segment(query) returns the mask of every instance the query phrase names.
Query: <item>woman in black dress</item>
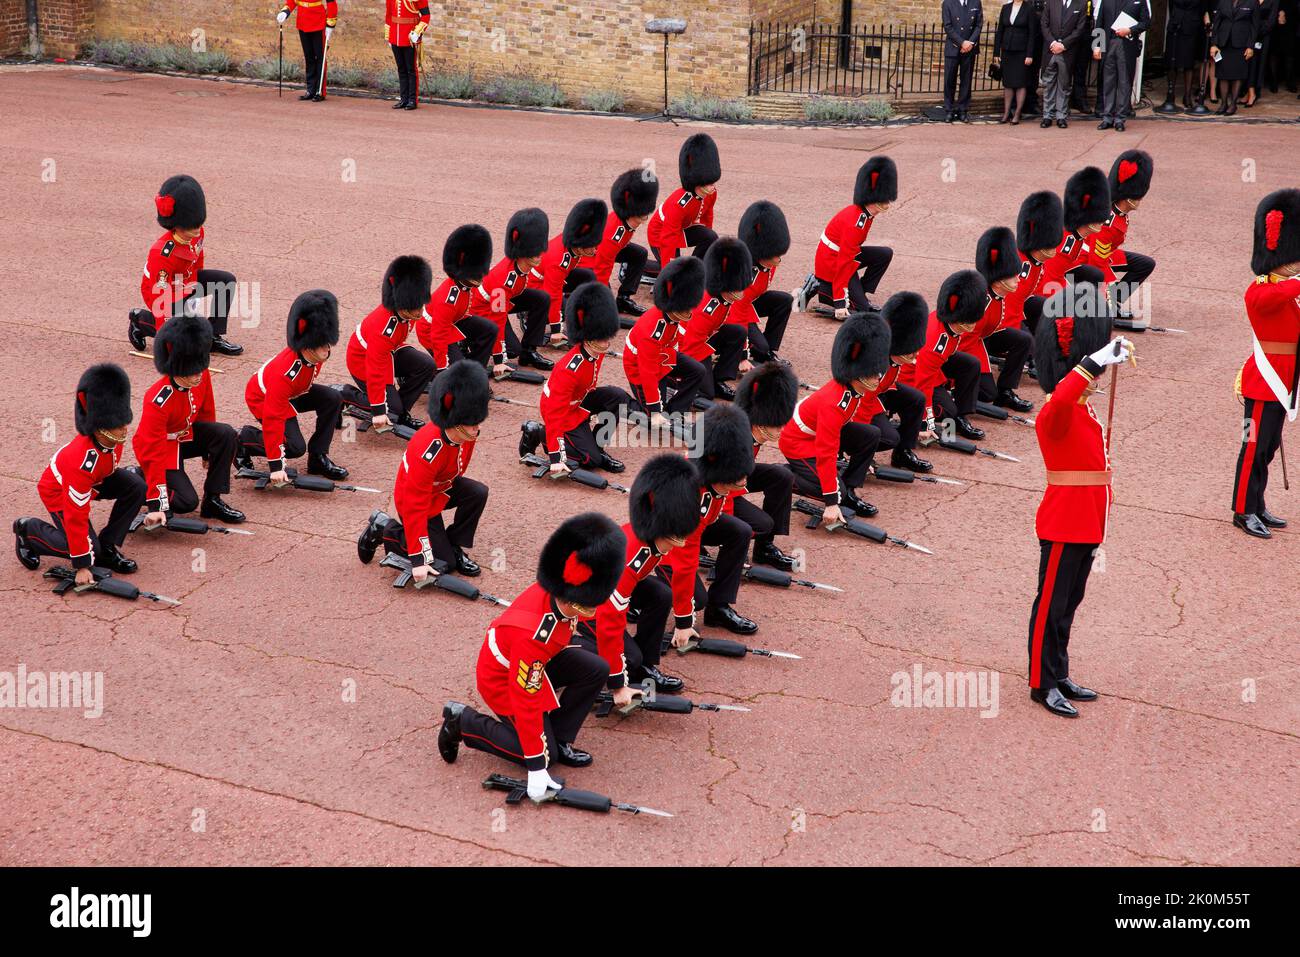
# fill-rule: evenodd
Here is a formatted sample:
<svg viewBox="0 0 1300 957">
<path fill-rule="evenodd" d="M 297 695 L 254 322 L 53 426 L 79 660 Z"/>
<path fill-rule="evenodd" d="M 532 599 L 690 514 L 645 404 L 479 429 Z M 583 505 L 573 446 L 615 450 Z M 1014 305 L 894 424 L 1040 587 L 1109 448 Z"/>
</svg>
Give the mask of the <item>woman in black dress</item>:
<svg viewBox="0 0 1300 957">
<path fill-rule="evenodd" d="M 1205 21 L 1209 7 L 1206 0 L 1170 0 L 1166 36 L 1166 55 L 1167 67 L 1174 79 L 1174 90 L 1181 84 L 1184 108 L 1190 111 L 1194 106 L 1192 95 L 1195 81 L 1206 54 L 1206 28 Z"/>
<path fill-rule="evenodd" d="M 1220 115 L 1235 115 L 1243 81 L 1247 80 L 1249 61 L 1255 55 L 1254 47 L 1259 31 L 1259 6 L 1257 0 L 1218 0 L 1211 35 L 1211 57 L 1218 58 L 1217 75 L 1221 104 L 1216 113 Z"/>
<path fill-rule="evenodd" d="M 1015 125 L 1019 124 L 1026 97 L 1034 54 L 1039 43 L 1038 17 L 1030 0 L 1009 0 L 1001 7 L 994 42 L 994 62 L 1000 65 L 1004 90 L 1004 111 L 999 123 Z"/>
<path fill-rule="evenodd" d="M 1258 0 L 1257 21 L 1258 29 L 1257 42 L 1259 46 L 1249 64 L 1244 107 L 1252 107 L 1262 93 L 1264 71 L 1269 55 L 1272 35 L 1277 26 L 1279 7 L 1278 0 Z"/>
</svg>

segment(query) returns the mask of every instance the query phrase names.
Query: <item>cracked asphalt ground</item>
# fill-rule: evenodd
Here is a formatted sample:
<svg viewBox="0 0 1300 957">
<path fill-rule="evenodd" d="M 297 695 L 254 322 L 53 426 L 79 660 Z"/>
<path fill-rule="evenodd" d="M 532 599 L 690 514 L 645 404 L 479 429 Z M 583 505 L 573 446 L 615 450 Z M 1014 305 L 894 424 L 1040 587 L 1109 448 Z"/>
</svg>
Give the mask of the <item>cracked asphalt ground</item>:
<svg viewBox="0 0 1300 957">
<path fill-rule="evenodd" d="M 762 622 L 755 644 L 802 654 L 803 661 L 671 658 L 695 700 L 745 703 L 753 713 L 591 719 L 579 741 L 597 762 L 566 777 L 576 785 L 675 812 L 673 821 L 504 805 L 479 782 L 504 766 L 474 751 L 445 766 L 433 742 L 445 699 L 475 700 L 473 666 L 493 607 L 443 594 L 393 591 L 385 571 L 357 563 L 353 542 L 370 508 L 385 504 L 403 446 L 391 437 L 340 435 L 334 456 L 383 496 L 232 492 L 256 536 L 129 540 L 139 585 L 185 600 L 177 610 L 93 596 L 60 598 L 11 559 L 1 565 L 0 669 L 103 671 L 105 711 L 95 720 L 69 710 L 0 710 L 0 862 L 7 864 L 292 864 L 617 863 L 645 857 L 691 864 L 1293 864 L 1297 862 L 1297 567 L 1300 530 L 1260 544 L 1231 529 L 1228 503 L 1240 425 L 1231 383 L 1251 341 L 1242 310 L 1253 208 L 1265 191 L 1294 184 L 1294 128 L 1145 121 L 1116 137 L 1080 124 L 1068 131 L 929 125 L 878 130 L 713 127 L 725 166 L 717 218 L 727 233 L 750 201 L 768 197 L 785 207 L 795 239 L 778 284 L 790 289 L 808 269 L 822 224 L 849 199 L 856 169 L 870 151 L 888 151 L 901 167 L 901 199 L 871 236 L 897 251 L 882 292 L 914 288 L 932 299 L 942 277 L 971 263 L 980 231 L 1013 221 L 1020 199 L 1090 162 L 1107 168 L 1121 146 L 1142 146 L 1156 157 L 1156 188 L 1132 224 L 1132 247 L 1156 256 L 1152 316 L 1192 335 L 1140 338 L 1141 368 L 1121 372 L 1115 421 L 1116 498 L 1103 570 L 1092 577 L 1072 647 L 1075 675 L 1104 693 L 1073 722 L 1051 717 L 1026 698 L 1026 626 L 1038 556 L 1032 521 L 1045 478 L 1031 429 L 994 422 L 985 445 L 1022 457 L 1022 465 L 934 451 L 938 472 L 967 486 L 868 486 L 884 527 L 935 549 L 935 557 L 795 528 L 788 544 L 806 550 L 808 576 L 846 588 L 836 596 L 744 585 L 738 608 Z M 261 325 L 231 332 L 248 350 L 215 377 L 220 418 L 243 424 L 245 380 L 283 345 L 283 315 L 298 292 L 321 285 L 339 295 L 345 336 L 374 304 L 383 267 L 394 255 L 416 251 L 436 262 L 449 229 L 476 220 L 498 237 L 514 208 L 541 204 L 557 226 L 575 199 L 604 195 L 616 173 L 652 158 L 671 187 L 683 129 L 605 118 L 428 106 L 410 115 L 361 98 L 306 105 L 261 86 L 66 68 L 0 70 L 0 112 L 6 117 L 0 180 L 0 371 L 5 387 L 0 497 L 7 515 L 39 513 L 35 479 L 71 427 L 72 388 L 86 364 L 112 358 L 131 370 L 137 399 L 154 377 L 146 361 L 128 357 L 124 331 L 147 248 L 157 235 L 150 199 L 167 174 L 188 171 L 205 184 L 209 205 L 208 263 L 260 285 Z M 511 598 L 528 583 L 540 544 L 561 517 L 586 507 L 625 516 L 621 497 L 535 484 L 513 458 L 523 408 L 494 404 L 470 472 L 493 488 L 476 547 L 485 590 Z M 922 669 L 999 673 L 999 712 L 891 707 L 891 674 Z M 824 382 L 833 322 L 796 315 L 784 350 L 807 381 Z M 1300 493 L 1284 491 L 1275 466 L 1270 508 L 1300 520 Z M 500 393 L 535 402 L 533 387 L 507 383 Z M 326 369 L 326 381 L 344 381 L 342 348 Z"/>
</svg>

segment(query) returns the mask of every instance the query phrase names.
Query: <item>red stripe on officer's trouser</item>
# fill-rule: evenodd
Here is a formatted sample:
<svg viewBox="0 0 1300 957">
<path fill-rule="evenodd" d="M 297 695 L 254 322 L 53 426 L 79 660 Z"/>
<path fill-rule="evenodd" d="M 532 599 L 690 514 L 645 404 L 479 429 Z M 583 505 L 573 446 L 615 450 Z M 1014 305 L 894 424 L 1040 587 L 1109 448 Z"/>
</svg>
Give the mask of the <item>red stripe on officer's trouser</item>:
<svg viewBox="0 0 1300 957">
<path fill-rule="evenodd" d="M 1054 542 L 1052 546 L 1041 592 L 1033 632 L 1031 650 L 1030 683 L 1032 688 L 1039 688 L 1041 677 L 1042 650 L 1046 624 L 1058 571 L 1060 558 L 1063 550 L 1063 542 Z"/>
<path fill-rule="evenodd" d="M 486 743 L 492 751 L 512 756 L 524 760 L 528 760 L 522 755 L 514 752 L 502 747 L 495 742 L 485 737 L 466 732 L 462 732 L 462 737 L 475 738 Z"/>
<path fill-rule="evenodd" d="M 1251 414 L 1249 435 L 1243 444 L 1234 500 L 1234 513 L 1239 514 L 1245 513 L 1250 478 L 1254 466 L 1261 416 L 1264 403 L 1252 400 L 1253 409 Z"/>
</svg>

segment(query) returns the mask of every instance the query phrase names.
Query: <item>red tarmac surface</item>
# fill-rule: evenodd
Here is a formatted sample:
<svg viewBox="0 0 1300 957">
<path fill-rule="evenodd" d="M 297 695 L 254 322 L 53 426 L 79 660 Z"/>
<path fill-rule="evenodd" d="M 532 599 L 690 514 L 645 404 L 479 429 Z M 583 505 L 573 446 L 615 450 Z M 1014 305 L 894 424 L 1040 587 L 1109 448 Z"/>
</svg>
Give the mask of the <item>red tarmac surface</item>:
<svg viewBox="0 0 1300 957">
<path fill-rule="evenodd" d="M 10 558 L 0 564 L 0 670 L 103 671 L 106 704 L 97 720 L 71 710 L 0 710 L 0 864 L 302 864 L 615 863 L 644 858 L 695 864 L 1295 864 L 1300 858 L 1296 705 L 1299 527 L 1261 544 L 1230 528 L 1229 496 L 1240 428 L 1232 381 L 1251 341 L 1242 308 L 1254 204 L 1269 190 L 1296 183 L 1296 127 L 1135 121 L 1127 134 L 931 124 L 878 130 L 712 127 L 724 162 L 718 220 L 729 232 L 750 200 L 769 197 L 784 206 L 796 242 L 779 275 L 784 289 L 804 276 L 823 222 L 848 199 L 856 169 L 869 152 L 888 151 L 901 167 L 901 199 L 871 236 L 897 250 L 882 292 L 913 288 L 931 298 L 945 274 L 970 265 L 980 231 L 1013 221 L 1021 197 L 1135 145 L 1154 154 L 1157 182 L 1131 229 L 1131 247 L 1156 256 L 1152 319 L 1193 333 L 1140 338 L 1141 369 L 1122 371 L 1115 422 L 1116 498 L 1103 572 L 1093 575 L 1072 646 L 1075 677 L 1104 692 L 1075 722 L 1050 717 L 1026 697 L 1026 625 L 1039 555 L 1032 522 L 1045 477 L 1030 428 L 991 423 L 987 445 L 1022 457 L 1022 465 L 933 451 L 938 471 L 968 486 L 869 486 L 884 527 L 934 548 L 935 557 L 795 528 L 789 544 L 806 549 L 808 576 L 847 588 L 838 597 L 744 586 L 738 607 L 762 623 L 754 644 L 803 654 L 803 661 L 671 657 L 694 699 L 745 703 L 753 713 L 591 719 L 578 742 L 597 756 L 592 769 L 566 772 L 572 784 L 675 812 L 673 821 L 504 805 L 478 782 L 506 766 L 472 750 L 447 767 L 434 748 L 442 703 L 475 700 L 473 664 L 493 607 L 440 593 L 391 590 L 387 571 L 357 563 L 353 539 L 382 496 L 231 493 L 256 535 L 128 541 L 141 586 L 185 599 L 179 610 L 94 596 L 60 598 Z M 0 359 L 3 515 L 40 513 L 34 480 L 71 430 L 71 390 L 86 364 L 112 358 L 132 372 L 137 402 L 154 371 L 128 355 L 124 332 L 146 250 L 157 234 L 150 197 L 169 173 L 192 172 L 209 196 L 208 263 L 260 284 L 262 324 L 231 331 L 248 350 L 216 377 L 219 417 L 243 424 L 245 379 L 283 344 L 283 316 L 297 292 L 322 285 L 339 295 L 345 337 L 374 303 L 383 266 L 400 252 L 437 256 L 454 225 L 478 220 L 498 237 L 511 210 L 541 204 L 557 224 L 576 198 L 605 194 L 616 173 L 652 157 L 671 188 L 683 129 L 618 119 L 429 106 L 409 115 L 360 98 L 310 105 L 254 85 L 46 67 L 1 69 Z M 541 541 L 562 516 L 593 506 L 623 519 L 622 497 L 535 485 L 513 459 L 523 408 L 494 405 L 470 473 L 493 486 L 477 545 L 485 590 L 511 598 L 528 583 Z M 917 664 L 927 670 L 1000 672 L 1000 711 L 892 708 L 890 676 Z M 389 489 L 403 447 L 396 439 L 361 435 L 334 448 L 356 482 Z M 794 319 L 785 349 L 806 381 L 824 382 L 833 322 L 804 314 Z M 1284 491 L 1275 465 L 1270 508 L 1300 521 L 1300 490 Z M 206 572 L 191 571 L 193 547 L 206 549 Z M 341 348 L 325 378 L 344 381 Z M 531 386 L 506 384 L 504 394 L 529 400 Z M 57 424 L 55 442 L 42 441 L 46 416 Z"/>
</svg>

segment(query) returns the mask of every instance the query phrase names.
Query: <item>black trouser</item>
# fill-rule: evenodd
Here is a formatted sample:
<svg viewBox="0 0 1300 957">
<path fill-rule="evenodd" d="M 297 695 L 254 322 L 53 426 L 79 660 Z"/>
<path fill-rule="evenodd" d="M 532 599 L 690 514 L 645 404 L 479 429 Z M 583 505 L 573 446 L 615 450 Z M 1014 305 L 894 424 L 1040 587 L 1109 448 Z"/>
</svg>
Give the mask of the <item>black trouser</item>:
<svg viewBox="0 0 1300 957">
<path fill-rule="evenodd" d="M 839 483 L 842 490 L 853 491 L 864 482 L 874 455 L 880 443 L 882 433 L 876 426 L 858 422 L 847 422 L 840 432 L 840 451 L 850 457 L 847 466 L 839 475 Z M 823 496 L 816 460 L 812 458 L 800 459 L 788 459 L 790 469 L 793 474 L 796 488 L 801 495 L 821 500 Z"/>
<path fill-rule="evenodd" d="M 717 547 L 714 569 L 714 579 L 707 589 L 697 575 L 695 586 L 695 603 L 697 610 L 706 606 L 723 607 L 733 605 L 736 600 L 753 530 L 747 522 L 737 516 L 724 513 L 704 531 L 701 537 L 701 546 Z"/>
<path fill-rule="evenodd" d="M 324 30 L 310 32 L 299 30 L 299 34 L 305 61 L 305 87 L 307 92 L 313 94 L 323 93 L 322 84 L 322 74 L 324 63 Z"/>
<path fill-rule="evenodd" d="M 1038 577 L 1038 592 L 1031 608 L 1029 627 L 1029 685 L 1048 692 L 1069 676 L 1068 642 L 1076 609 L 1083 599 L 1097 544 L 1055 542 L 1040 540 L 1040 561 Z"/>
<path fill-rule="evenodd" d="M 465 746 L 500 757 L 535 771 L 546 767 L 551 743 L 572 745 L 607 680 L 609 673 L 608 665 L 602 657 L 571 643 L 555 655 L 545 666 L 546 675 L 557 694 L 560 707 L 544 715 L 544 743 L 548 754 L 525 761 L 518 735 L 509 716 L 498 719 L 467 707 L 461 716 L 460 725 Z"/>
<path fill-rule="evenodd" d="M 576 288 L 589 282 L 597 281 L 596 274 L 592 269 L 581 267 L 570 271 L 565 280 L 562 290 L 562 297 L 560 313 L 561 318 L 564 314 L 564 307 L 568 297 Z M 563 334 L 565 329 L 563 317 L 561 321 L 550 325 L 548 333 L 552 336 Z"/>
<path fill-rule="evenodd" d="M 399 82 L 399 95 L 401 103 L 418 103 L 418 75 L 416 71 L 416 51 L 414 46 L 398 46 L 390 45 L 395 59 Z"/>
<path fill-rule="evenodd" d="M 1072 90 L 1070 98 L 1071 104 L 1081 113 L 1088 112 L 1088 76 L 1092 61 L 1090 39 L 1086 34 L 1075 43 L 1073 53 Z M 1099 89 L 1096 101 L 1096 105 L 1099 110 L 1101 97 Z M 1100 84 L 1100 70 L 1098 70 L 1098 83 Z"/>
<path fill-rule="evenodd" d="M 651 574 L 634 586 L 628 607 L 636 612 L 635 632 L 625 631 L 623 654 L 630 684 L 638 685 L 644 677 L 644 668 L 657 667 L 662 658 L 662 646 L 672 608 L 672 592 L 667 580 Z M 586 650 L 597 654 L 597 643 L 591 622 L 580 623 L 574 641 Z M 611 685 L 616 680 L 611 676 Z"/>
<path fill-rule="evenodd" d="M 601 415 L 601 426 L 612 426 L 618 417 L 624 416 L 633 403 L 633 399 L 621 388 L 614 386 L 601 386 L 590 391 L 581 403 L 581 407 L 592 415 Z M 566 458 L 576 461 L 580 469 L 598 467 L 604 451 L 595 434 L 589 417 L 576 427 L 565 433 L 564 454 Z"/>
<path fill-rule="evenodd" d="M 751 323 L 748 328 L 748 338 L 751 356 L 755 362 L 768 361 L 781 345 L 792 310 L 793 296 L 787 292 L 769 289 L 753 301 L 753 306 L 758 316 L 767 319 L 761 330 L 757 323 Z"/>
<path fill-rule="evenodd" d="M 507 355 L 519 356 L 521 349 L 535 349 L 544 343 L 546 337 L 550 296 L 545 290 L 528 287 L 511 299 L 509 313 L 522 315 L 522 345 L 519 337 L 515 333 L 507 316 L 505 320 L 504 343 Z"/>
<path fill-rule="evenodd" d="M 724 323 L 708 341 L 714 352 L 701 362 L 706 371 L 701 391 L 707 397 L 711 399 L 716 396 L 716 384 L 737 378 L 739 374 L 739 365 L 743 357 L 748 333 L 747 328 L 733 323 Z"/>
<path fill-rule="evenodd" d="M 913 387 L 898 382 L 893 388 L 881 394 L 879 400 L 886 410 L 872 418 L 871 424 L 880 432 L 879 450 L 899 449 L 904 450 L 914 450 L 924 421 L 925 402 L 923 394 Z M 896 414 L 899 419 L 898 426 L 894 425 L 890 414 Z"/>
<path fill-rule="evenodd" d="M 222 270 L 202 269 L 195 274 L 195 288 L 187 295 L 172 302 L 171 318 L 182 316 L 188 310 L 197 311 L 199 301 L 212 295 L 212 306 L 208 319 L 215 337 L 226 333 L 230 308 L 237 298 L 236 277 L 231 273 Z M 156 336 L 157 321 L 149 309 L 138 309 L 132 311 L 132 321 L 147 336 Z"/>
<path fill-rule="evenodd" d="M 96 498 L 102 500 L 115 500 L 109 519 L 98 534 L 90 526 L 89 535 L 93 552 L 99 556 L 105 547 L 118 548 L 124 540 L 131 522 L 139 513 L 146 499 L 145 483 L 140 474 L 133 470 L 119 468 L 102 480 L 95 488 Z M 53 525 L 38 518 L 26 518 L 23 532 L 28 538 L 32 550 L 38 555 L 69 558 L 68 544 L 61 513 L 51 513 Z"/>
<path fill-rule="evenodd" d="M 970 52 L 953 56 L 946 55 L 944 61 L 944 108 L 946 112 L 963 114 L 968 113 L 971 95 L 973 69 L 978 50 L 973 48 Z"/>
<path fill-rule="evenodd" d="M 980 374 L 980 362 L 976 357 L 964 352 L 956 352 L 945 361 L 941 367 L 951 384 L 951 388 L 946 386 L 936 387 L 933 392 L 934 406 L 943 413 L 943 417 L 952 418 L 969 415 L 974 411 L 978 397 L 978 389 Z M 936 414 L 936 419 L 941 417 Z"/>
<path fill-rule="evenodd" d="M 1237 462 L 1233 494 L 1233 510 L 1234 514 L 1257 515 L 1266 509 L 1265 492 L 1268 481 L 1268 469 L 1281 444 L 1286 412 L 1281 402 L 1245 398 L 1242 443 Z"/>
<path fill-rule="evenodd" d="M 439 514 L 426 520 L 428 547 L 434 559 L 448 567 L 454 567 L 456 560 L 456 549 L 464 550 L 472 547 L 477 527 L 490 492 L 486 485 L 462 475 L 457 477 L 447 491 L 448 501 Z M 383 531 L 383 543 L 386 554 L 398 554 L 416 561 L 416 557 L 407 553 L 405 530 L 400 518 L 389 519 Z M 455 517 L 449 528 L 445 526 L 443 516 L 448 509 L 455 509 Z M 424 555 L 423 560 L 428 564 L 428 555 Z"/>
<path fill-rule="evenodd" d="M 316 423 L 310 442 L 305 442 L 297 416 L 286 418 L 284 425 L 284 444 L 279 459 L 296 459 L 308 451 L 313 456 L 327 455 L 338 423 L 343 393 L 317 382 L 304 393 L 291 399 L 290 404 L 297 413 L 316 411 Z M 263 431 L 258 426 L 248 425 L 242 428 L 238 439 L 245 455 L 266 456 Z"/>
<path fill-rule="evenodd" d="M 989 354 L 1003 357 L 1003 362 L 995 386 L 992 372 L 981 374 L 979 382 L 979 398 L 983 401 L 992 402 L 1003 392 L 1014 390 L 1019 387 L 1025 364 L 1033 348 L 1033 337 L 1024 329 L 1006 328 L 997 331 L 984 338 L 983 343 Z"/>
<path fill-rule="evenodd" d="M 660 404 L 664 412 L 670 414 L 683 413 L 690 410 L 696 397 L 705 387 L 706 380 L 711 384 L 711 377 L 704 364 L 682 352 L 678 352 L 677 360 L 670 372 L 659 381 Z M 644 389 L 633 384 L 632 389 L 636 401 L 644 411 L 647 407 Z M 665 386 L 671 386 L 675 391 L 673 397 L 664 402 Z"/>
<path fill-rule="evenodd" d="M 762 493 L 763 497 L 761 508 L 744 497 L 735 498 L 733 505 L 734 515 L 750 526 L 756 549 L 773 543 L 775 535 L 788 535 L 794 480 L 794 476 L 790 468 L 780 464 L 757 463 L 747 482 L 748 493 Z"/>
<path fill-rule="evenodd" d="M 616 274 L 619 278 L 616 295 L 619 298 L 632 298 L 638 290 L 641 278 L 644 273 L 648 257 L 648 251 L 645 247 L 635 243 L 630 243 L 619 251 L 614 260 L 617 267 Z"/>
<path fill-rule="evenodd" d="M 867 296 L 876 292 L 880 281 L 889 267 L 893 256 L 893 248 L 880 246 L 863 246 L 855 258 L 860 268 L 850 279 L 848 285 L 849 307 L 856 311 L 866 311 L 872 308 Z M 826 304 L 833 304 L 834 295 L 830 281 L 816 276 L 819 288 L 819 301 Z"/>
<path fill-rule="evenodd" d="M 436 371 L 434 360 L 425 350 L 404 344 L 392 353 L 396 386 L 389 384 L 386 389 L 387 414 L 391 417 L 397 417 L 414 410 Z M 362 393 L 362 404 L 366 402 L 367 389 L 365 381 L 353 376 Z"/>
<path fill-rule="evenodd" d="M 485 366 L 490 362 L 498 331 L 497 323 L 488 317 L 467 314 L 456 322 L 455 326 L 465 338 L 448 346 L 448 365 L 462 359 L 468 359 Z"/>
<path fill-rule="evenodd" d="M 201 456 L 207 463 L 203 497 L 207 498 L 227 493 L 230 488 L 231 467 L 238 445 L 238 437 L 234 428 L 226 423 L 199 421 L 192 424 L 192 439 L 180 444 L 181 467 L 166 472 L 170 512 L 182 514 L 193 511 L 198 507 L 200 499 L 184 468 L 184 460 Z"/>
<path fill-rule="evenodd" d="M 693 225 L 684 229 L 683 233 L 687 246 L 693 248 L 693 254 L 695 258 L 703 259 L 708 250 L 718 237 L 716 232 L 711 228 L 701 225 Z M 656 272 L 660 271 L 665 263 L 661 260 L 661 248 L 655 245 L 654 252 L 659 267 Z M 676 249 L 673 254 L 674 259 L 681 249 Z"/>
<path fill-rule="evenodd" d="M 1115 294 L 1117 304 L 1121 306 L 1135 293 L 1141 284 L 1153 273 L 1156 263 L 1153 258 L 1133 251 L 1125 250 L 1126 264 L 1112 264 L 1112 271 L 1116 273 Z"/>
</svg>

